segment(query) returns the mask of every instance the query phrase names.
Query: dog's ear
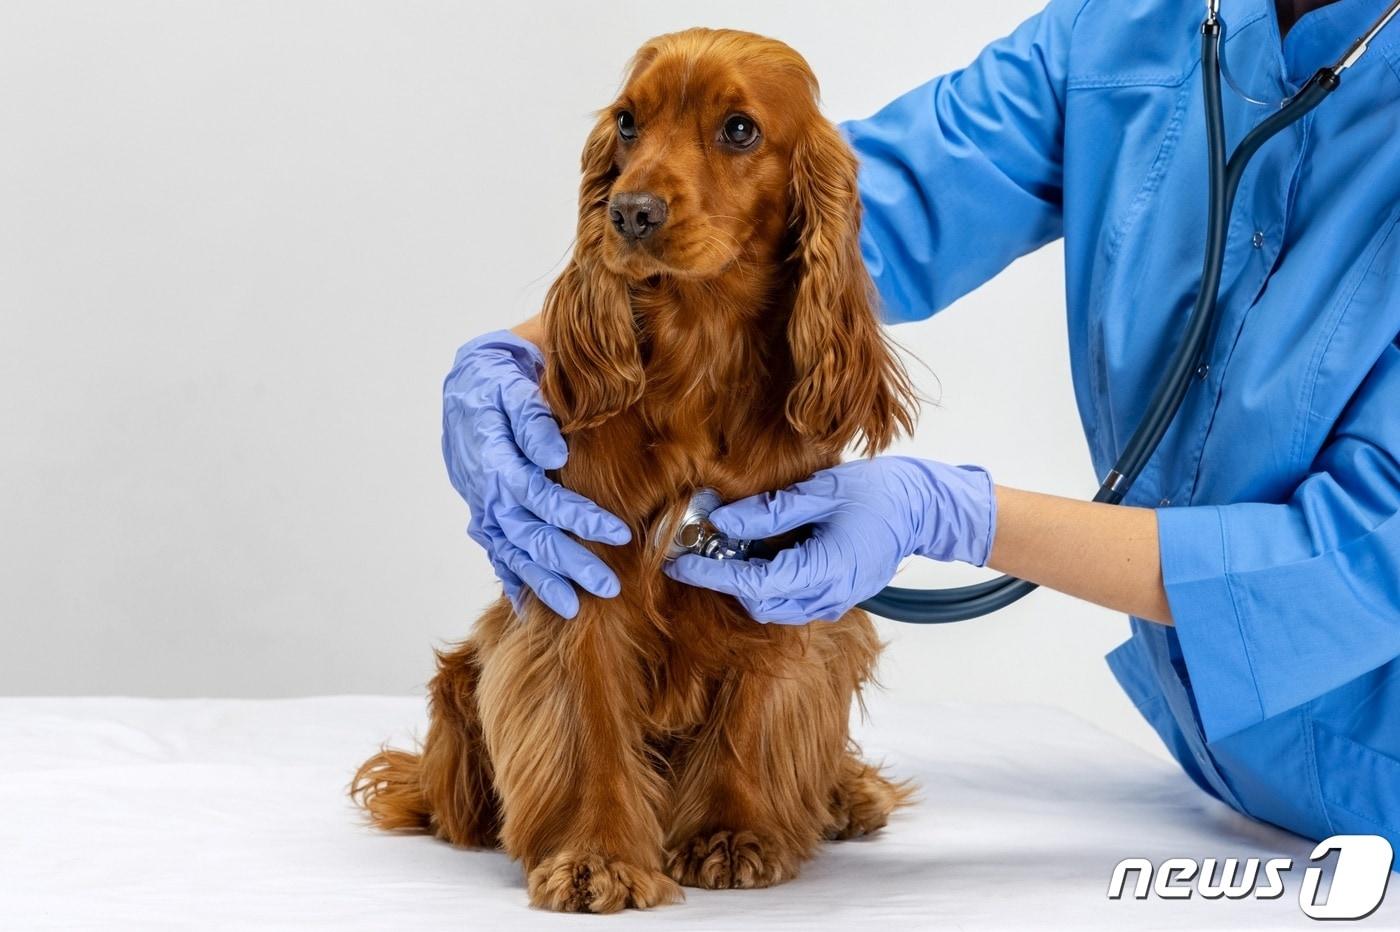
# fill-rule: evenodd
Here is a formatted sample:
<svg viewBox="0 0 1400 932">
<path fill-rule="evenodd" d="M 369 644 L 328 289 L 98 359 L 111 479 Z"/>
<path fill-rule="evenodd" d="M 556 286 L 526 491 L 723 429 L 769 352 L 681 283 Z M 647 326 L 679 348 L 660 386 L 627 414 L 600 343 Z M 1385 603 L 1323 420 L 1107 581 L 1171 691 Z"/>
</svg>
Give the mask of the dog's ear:
<svg viewBox="0 0 1400 932">
<path fill-rule="evenodd" d="M 910 379 L 881 331 L 876 312 L 876 293 L 863 264 L 859 246 L 860 207 L 857 190 L 857 162 L 851 150 L 831 123 L 817 118 L 795 147 L 791 175 L 798 278 L 788 334 L 796 380 L 787 400 L 785 414 L 792 427 L 825 452 L 837 453 L 860 436 L 864 452 L 870 455 L 884 448 L 899 434 L 912 431 L 916 402 Z"/>
<path fill-rule="evenodd" d="M 629 407 L 641 397 L 644 379 L 638 342 L 626 281 L 604 268 L 601 253 L 611 187 L 616 175 L 614 156 L 616 129 L 611 112 L 603 113 L 590 135 L 583 153 L 577 240 L 569 265 L 550 288 L 544 304 L 543 321 L 547 336 L 542 391 L 566 432 L 595 426 Z"/>
</svg>

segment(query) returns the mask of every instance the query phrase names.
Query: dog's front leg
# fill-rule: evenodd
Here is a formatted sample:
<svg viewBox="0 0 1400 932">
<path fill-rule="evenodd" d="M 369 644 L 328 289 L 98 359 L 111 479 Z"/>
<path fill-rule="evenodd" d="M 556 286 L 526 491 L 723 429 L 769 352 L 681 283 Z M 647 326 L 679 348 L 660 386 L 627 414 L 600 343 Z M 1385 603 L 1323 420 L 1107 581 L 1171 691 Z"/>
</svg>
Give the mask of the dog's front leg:
<svg viewBox="0 0 1400 932">
<path fill-rule="evenodd" d="M 874 652 L 874 639 L 856 637 L 853 644 L 835 644 L 825 629 L 805 647 L 795 643 L 802 632 L 774 631 L 772 636 L 794 642 L 775 646 L 763 667 L 732 670 L 718 688 L 712 718 L 676 764 L 678 775 L 667 840 L 669 874 L 684 885 L 715 889 L 766 887 L 791 879 L 824 839 L 831 820 L 831 802 L 847 760 L 849 709 L 860 674 L 845 669 L 854 655 Z"/>
<path fill-rule="evenodd" d="M 537 605 L 500 639 L 483 668 L 478 695 L 486 741 L 490 750 L 502 817 L 500 836 L 504 848 L 524 864 L 532 904 L 550 909 L 577 912 L 613 912 L 627 907 L 646 908 L 681 899 L 680 889 L 662 869 L 662 831 L 657 817 L 666 787 L 645 752 L 641 715 L 641 667 L 622 633 L 626 623 L 614 613 L 626 612 L 624 605 L 586 600 L 577 618 L 565 622 Z"/>
</svg>

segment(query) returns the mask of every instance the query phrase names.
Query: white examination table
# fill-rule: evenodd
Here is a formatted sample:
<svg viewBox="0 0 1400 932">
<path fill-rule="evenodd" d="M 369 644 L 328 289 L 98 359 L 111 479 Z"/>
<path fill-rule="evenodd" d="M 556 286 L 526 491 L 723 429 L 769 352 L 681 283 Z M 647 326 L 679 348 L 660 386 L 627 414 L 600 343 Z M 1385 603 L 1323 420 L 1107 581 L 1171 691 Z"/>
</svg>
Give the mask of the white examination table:
<svg viewBox="0 0 1400 932">
<path fill-rule="evenodd" d="M 923 800 L 871 840 L 828 845 L 797 881 L 763 891 L 691 892 L 683 905 L 607 918 L 551 915 L 527 909 L 520 869 L 500 853 L 461 851 L 424 837 L 382 835 L 365 827 L 344 794 L 351 771 L 387 737 L 402 744 L 424 725 L 424 704 L 420 698 L 350 697 L 276 701 L 85 699 L 0 699 L 0 930 L 332 929 L 349 930 L 705 929 L 1135 929 L 1319 928 L 1297 906 L 1298 875 L 1279 901 L 1108 900 L 1111 868 L 1123 857 L 1307 857 L 1312 844 L 1237 816 L 1196 790 L 1175 768 L 1060 712 L 1029 707 L 899 706 L 890 696 L 872 696 L 872 721 L 859 729 L 867 753 L 921 783 Z M 1361 928 L 1400 928 L 1400 884 L 1392 883 L 1391 897 Z"/>
</svg>

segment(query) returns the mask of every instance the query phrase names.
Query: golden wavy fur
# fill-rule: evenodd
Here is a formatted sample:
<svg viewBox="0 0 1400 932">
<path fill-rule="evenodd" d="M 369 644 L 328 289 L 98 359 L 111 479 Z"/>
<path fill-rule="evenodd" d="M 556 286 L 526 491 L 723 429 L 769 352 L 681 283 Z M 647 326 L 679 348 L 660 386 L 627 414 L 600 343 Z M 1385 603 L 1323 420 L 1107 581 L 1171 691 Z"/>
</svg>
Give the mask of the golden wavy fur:
<svg viewBox="0 0 1400 932">
<path fill-rule="evenodd" d="M 856 440 L 873 453 L 911 426 L 914 403 L 908 379 L 881 334 L 859 250 L 855 158 L 817 106 L 817 83 L 802 57 L 782 43 L 746 33 L 697 29 L 654 39 L 638 51 L 619 99 L 601 115 L 584 148 L 577 248 L 547 297 L 545 395 L 564 426 L 571 457 L 556 478 L 621 517 L 632 528 L 632 543 L 618 547 L 589 545 L 618 572 L 623 592 L 612 600 L 582 595 L 579 616 L 564 622 L 532 597 L 518 616 L 504 598 L 486 611 L 465 643 L 441 654 L 431 690 L 431 727 L 420 753 L 385 750 L 361 766 L 351 790 L 381 828 L 423 830 L 462 846 L 499 846 L 524 863 L 531 903 L 556 910 L 604 912 L 674 902 L 682 884 L 711 888 L 763 887 L 791 878 L 824 838 L 849 838 L 878 829 L 909 793 L 859 758 L 847 732 L 851 704 L 871 674 L 880 647 L 868 617 L 856 609 L 837 622 L 791 627 L 757 625 L 728 597 L 678 584 L 664 576 L 654 533 L 672 525 L 692 489 L 708 485 L 730 500 L 787 485 L 833 463 Z M 668 204 L 666 223 L 645 239 L 623 237 L 610 218 L 609 201 L 621 192 L 649 192 Z M 736 149 L 720 134 L 736 112 L 757 123 L 760 138 L 750 148 Z M 635 119 L 636 139 L 621 138 L 617 119 L 624 110 Z"/>
</svg>

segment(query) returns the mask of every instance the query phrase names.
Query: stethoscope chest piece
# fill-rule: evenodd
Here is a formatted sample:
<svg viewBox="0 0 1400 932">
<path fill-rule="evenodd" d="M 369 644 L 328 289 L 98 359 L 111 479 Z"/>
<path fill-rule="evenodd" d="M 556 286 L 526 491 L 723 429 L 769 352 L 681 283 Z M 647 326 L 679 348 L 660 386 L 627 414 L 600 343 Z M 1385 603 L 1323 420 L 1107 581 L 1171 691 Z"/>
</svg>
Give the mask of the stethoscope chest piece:
<svg viewBox="0 0 1400 932">
<path fill-rule="evenodd" d="M 670 561 L 684 554 L 694 554 L 718 560 L 743 560 L 748 558 L 751 541 L 730 538 L 719 532 L 709 521 L 709 515 L 724 503 L 715 489 L 701 488 L 693 493 L 674 533 L 668 541 L 658 540 L 658 545 L 665 542 L 665 558 Z M 668 525 L 658 525 L 658 538 L 664 538 Z"/>
</svg>

